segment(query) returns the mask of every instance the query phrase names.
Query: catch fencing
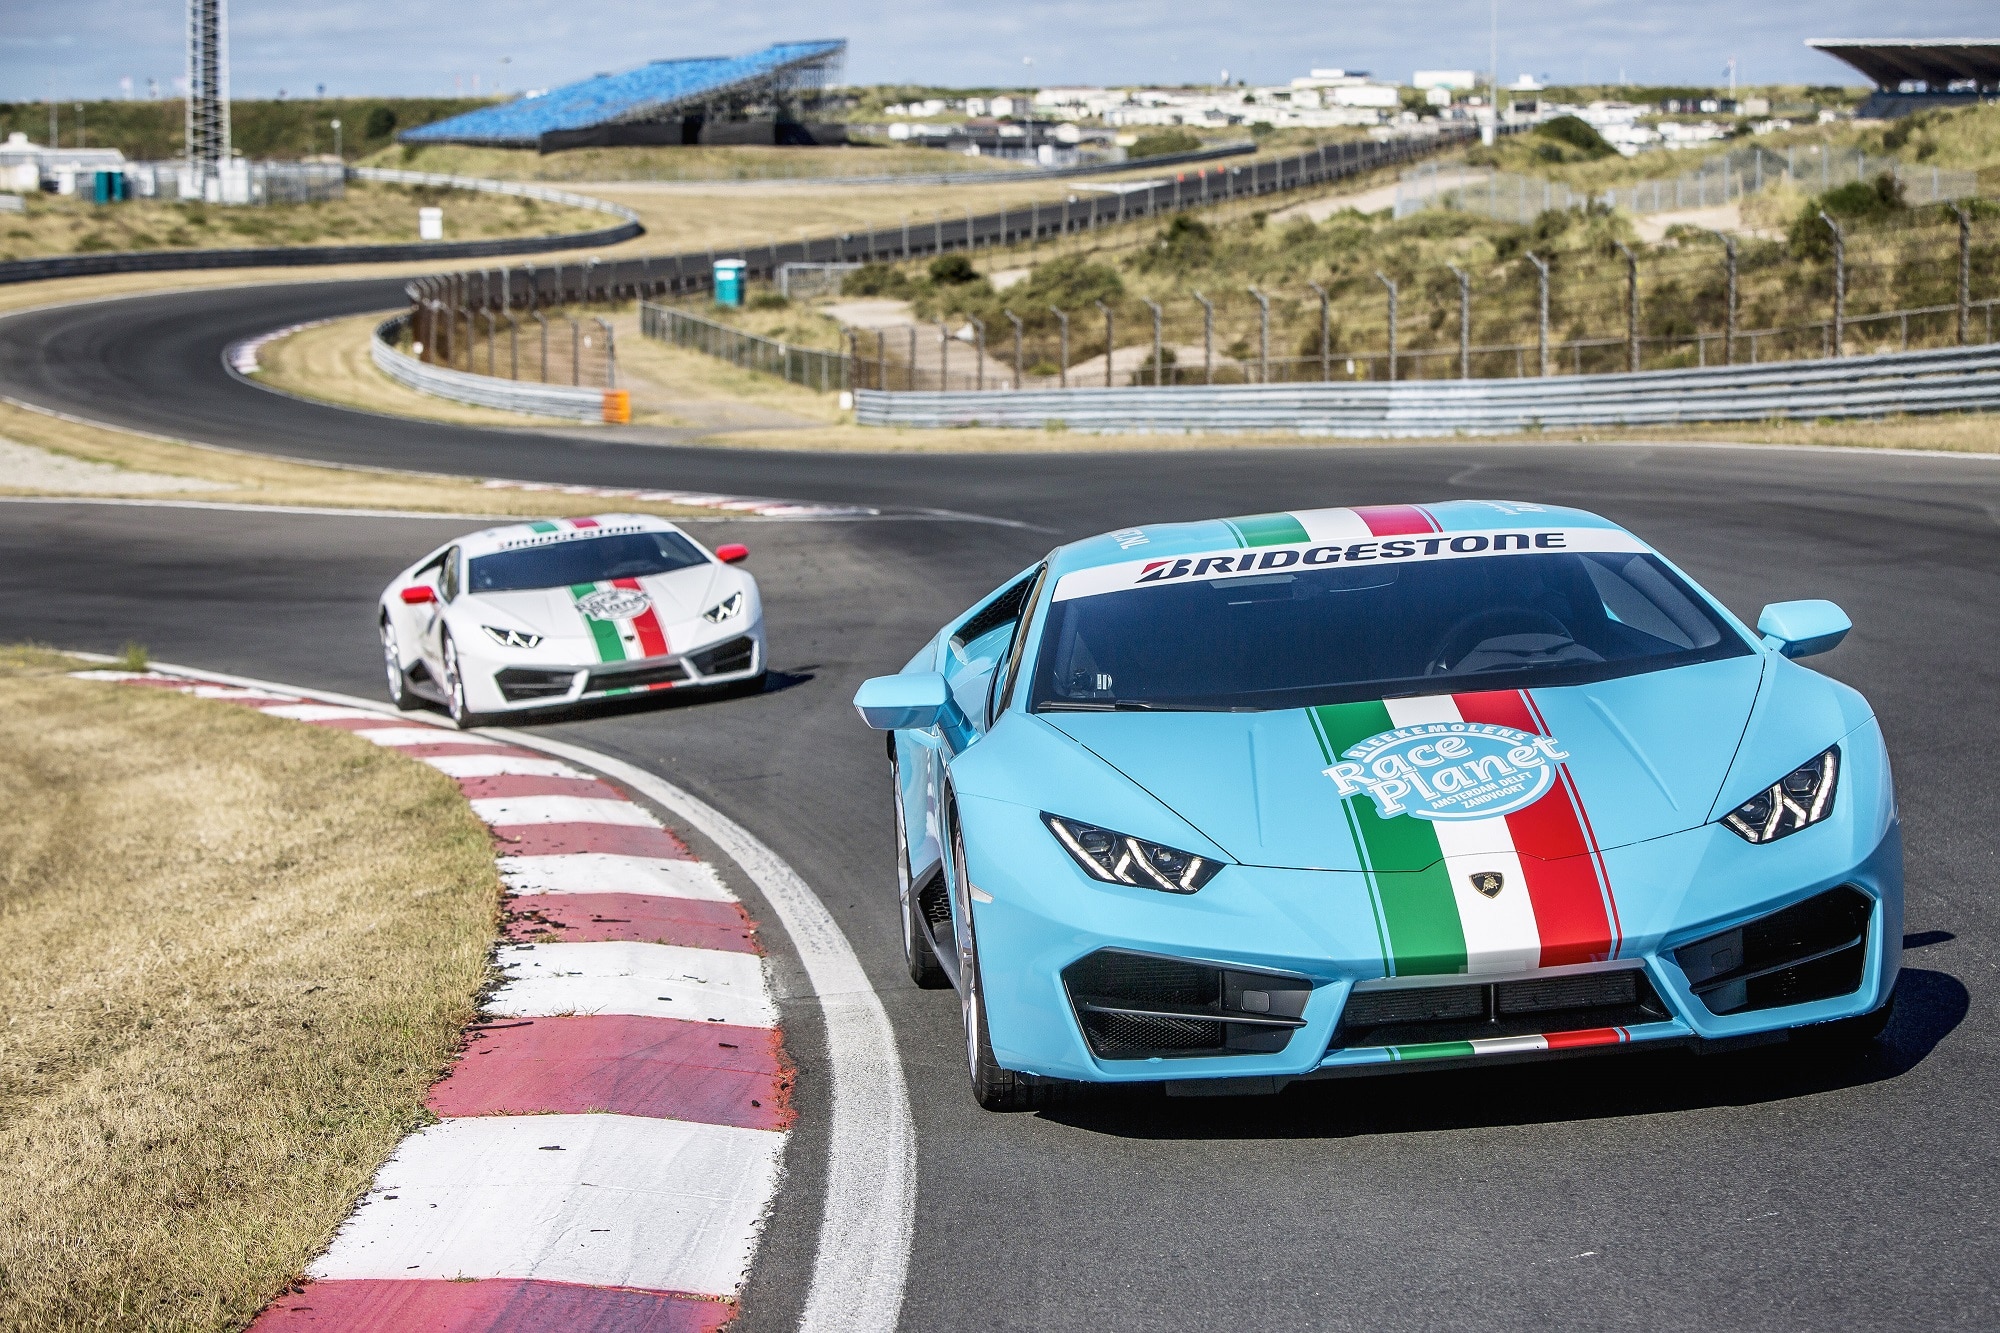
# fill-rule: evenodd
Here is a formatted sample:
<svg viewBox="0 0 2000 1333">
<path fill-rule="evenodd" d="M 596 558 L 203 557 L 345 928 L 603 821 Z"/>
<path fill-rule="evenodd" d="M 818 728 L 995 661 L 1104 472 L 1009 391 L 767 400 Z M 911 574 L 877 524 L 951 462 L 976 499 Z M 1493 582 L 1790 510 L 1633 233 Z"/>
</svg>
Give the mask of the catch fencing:
<svg viewBox="0 0 2000 1333">
<path fill-rule="evenodd" d="M 853 387 L 852 364 L 844 352 L 802 348 L 726 326 L 671 307 L 643 301 L 640 306 L 641 331 L 644 336 L 705 353 L 738 366 L 766 373 L 825 393 Z"/>
<path fill-rule="evenodd" d="M 1433 163 L 1400 174 L 1393 216 L 1401 218 L 1435 207 L 1525 225 L 1544 212 L 1599 206 L 1641 215 L 1716 207 L 1735 202 L 1782 182 L 1793 182 L 1817 194 L 1854 181 L 1871 182 L 1884 175 L 1894 179 L 1907 205 L 1937 204 L 1977 194 L 1977 173 L 1970 171 L 1906 165 L 1894 159 L 1814 148 L 1802 155 L 1795 146 L 1782 155 L 1754 146 L 1707 158 L 1695 169 L 1675 176 L 1593 191 L 1574 189 L 1564 182 L 1540 177 L 1466 167 L 1443 169 Z"/>
<path fill-rule="evenodd" d="M 1501 434 L 1581 427 L 1873 417 L 2000 408 L 2000 345 L 1878 356 L 1633 374 L 1539 379 L 1036 390 L 1000 393 L 856 391 L 856 419 L 862 425 L 923 428 L 971 427 L 1061 428 L 1092 433 L 1259 432 L 1365 438 Z"/>
<path fill-rule="evenodd" d="M 372 362 L 392 379 L 418 392 L 467 404 L 580 421 L 615 421 L 629 419 L 629 401 L 615 388 L 586 387 L 510 379 L 430 364 L 400 349 L 408 334 L 408 315 L 398 315 L 377 326 L 370 347 Z"/>
</svg>

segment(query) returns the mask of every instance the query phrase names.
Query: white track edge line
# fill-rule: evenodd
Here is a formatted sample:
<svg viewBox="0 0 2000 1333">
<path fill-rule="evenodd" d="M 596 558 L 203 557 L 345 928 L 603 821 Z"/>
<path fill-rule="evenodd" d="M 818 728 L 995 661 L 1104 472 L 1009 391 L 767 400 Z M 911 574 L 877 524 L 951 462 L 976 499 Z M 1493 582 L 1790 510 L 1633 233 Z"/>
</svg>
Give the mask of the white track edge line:
<svg viewBox="0 0 2000 1333">
<path fill-rule="evenodd" d="M 731 817 L 661 777 L 592 749 L 504 728 L 480 728 L 482 734 L 577 762 L 628 784 L 701 830 L 758 885 L 794 944 L 824 1016 L 833 1086 L 827 1183 L 810 1285 L 798 1325 L 802 1333 L 893 1333 L 900 1317 L 914 1236 L 916 1139 L 903 1071 L 892 1025 L 854 950 L 821 899 L 788 863 Z M 148 671 L 293 694 L 444 728 L 444 724 L 356 696 L 152 661 Z M 70 653 L 81 660 L 116 661 L 105 654 Z"/>
</svg>

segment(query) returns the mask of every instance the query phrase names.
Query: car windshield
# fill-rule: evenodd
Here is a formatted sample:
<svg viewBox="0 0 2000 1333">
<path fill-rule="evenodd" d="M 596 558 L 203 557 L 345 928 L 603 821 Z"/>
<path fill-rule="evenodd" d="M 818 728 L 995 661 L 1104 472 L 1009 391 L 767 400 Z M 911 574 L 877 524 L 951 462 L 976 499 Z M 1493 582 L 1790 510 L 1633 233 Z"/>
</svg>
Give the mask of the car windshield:
<svg viewBox="0 0 2000 1333">
<path fill-rule="evenodd" d="M 1658 558 L 1646 553 L 1536 553 L 1394 565 L 1300 570 L 1127 588 L 1053 602 L 1042 639 L 1031 704 L 1037 711 L 1135 709 L 1264 710 L 1475 688 L 1513 688 L 1581 683 L 1749 653 L 1751 648 Z"/>
<path fill-rule="evenodd" d="M 475 593 L 564 587 L 623 578 L 644 577 L 702 564 L 706 558 L 687 538 L 676 532 L 639 532 L 568 541 L 475 557 L 469 563 L 469 590 Z"/>
</svg>

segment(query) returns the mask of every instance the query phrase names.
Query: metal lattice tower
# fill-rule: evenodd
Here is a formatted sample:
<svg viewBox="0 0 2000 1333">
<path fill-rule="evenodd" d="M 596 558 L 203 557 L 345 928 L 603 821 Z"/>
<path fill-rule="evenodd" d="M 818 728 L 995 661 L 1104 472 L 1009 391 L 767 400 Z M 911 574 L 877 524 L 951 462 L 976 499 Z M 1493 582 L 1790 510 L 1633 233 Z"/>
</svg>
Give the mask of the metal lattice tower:
<svg viewBox="0 0 2000 1333">
<path fill-rule="evenodd" d="M 188 95 L 186 105 L 186 146 L 189 165 L 198 181 L 213 178 L 230 153 L 230 136 L 226 0 L 188 0 Z"/>
</svg>

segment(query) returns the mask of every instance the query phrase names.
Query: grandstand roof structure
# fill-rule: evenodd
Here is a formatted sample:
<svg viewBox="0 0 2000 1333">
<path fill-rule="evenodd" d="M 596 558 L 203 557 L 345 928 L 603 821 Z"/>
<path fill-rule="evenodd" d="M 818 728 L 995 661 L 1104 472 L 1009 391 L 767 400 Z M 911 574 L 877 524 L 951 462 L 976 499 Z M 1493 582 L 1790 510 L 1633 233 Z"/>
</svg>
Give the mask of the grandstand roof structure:
<svg viewBox="0 0 2000 1333">
<path fill-rule="evenodd" d="M 838 78 L 846 47 L 844 39 L 776 44 L 747 55 L 661 60 L 621 73 L 599 75 L 534 96 L 484 108 L 401 133 L 400 141 L 416 144 L 453 143 L 505 147 L 545 147 L 549 139 L 609 126 L 678 122 L 687 118 L 742 116 L 753 107 L 773 107 L 779 120 L 819 98 Z"/>
<path fill-rule="evenodd" d="M 2000 38 L 1978 39 L 1810 39 L 1807 45 L 1852 65 L 1885 93 L 1898 93 L 1908 84 L 1921 83 L 1929 93 L 1963 92 L 1967 93 L 2000 90 Z"/>
</svg>

